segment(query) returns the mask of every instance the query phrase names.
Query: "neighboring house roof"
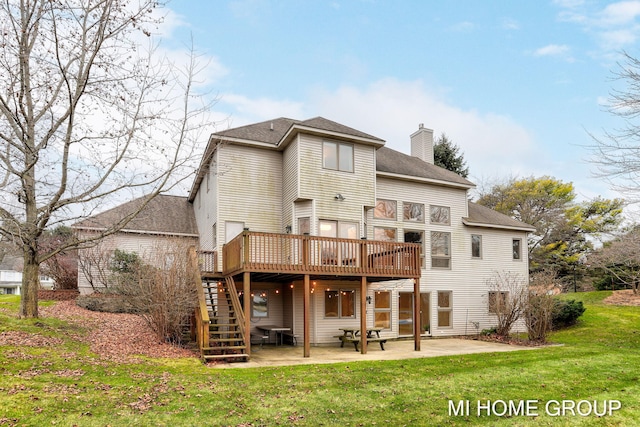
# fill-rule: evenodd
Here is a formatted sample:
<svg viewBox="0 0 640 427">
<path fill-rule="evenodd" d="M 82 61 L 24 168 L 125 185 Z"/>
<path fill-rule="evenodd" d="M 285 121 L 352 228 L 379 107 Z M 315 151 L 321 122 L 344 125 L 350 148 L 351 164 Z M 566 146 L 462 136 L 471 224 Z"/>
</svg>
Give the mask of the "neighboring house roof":
<svg viewBox="0 0 640 427">
<path fill-rule="evenodd" d="M 467 188 L 474 188 L 475 184 L 452 171 L 446 169 L 424 161 L 419 158 L 385 147 L 382 147 L 377 150 L 376 159 L 376 168 L 377 172 L 387 173 L 395 175 L 401 175 L 406 177 L 419 178 L 436 183 L 452 185 Z"/>
<path fill-rule="evenodd" d="M 533 226 L 514 219 L 508 216 L 473 202 L 468 202 L 468 217 L 463 219 L 464 225 L 491 228 L 509 229 L 529 232 L 533 232 L 536 230 Z"/>
<path fill-rule="evenodd" d="M 121 231 L 126 232 L 152 234 L 185 235 L 197 237 L 198 231 L 192 204 L 184 197 L 164 195 L 158 195 L 151 200 Z M 73 229 L 88 229 L 103 230 L 109 228 L 128 215 L 137 210 L 144 201 L 144 197 L 123 204 L 74 224 Z"/>
<path fill-rule="evenodd" d="M 0 261 L 0 270 L 5 271 L 18 271 L 18 272 L 22 271 L 23 261 L 22 257 L 10 254 L 5 254 Z"/>
</svg>

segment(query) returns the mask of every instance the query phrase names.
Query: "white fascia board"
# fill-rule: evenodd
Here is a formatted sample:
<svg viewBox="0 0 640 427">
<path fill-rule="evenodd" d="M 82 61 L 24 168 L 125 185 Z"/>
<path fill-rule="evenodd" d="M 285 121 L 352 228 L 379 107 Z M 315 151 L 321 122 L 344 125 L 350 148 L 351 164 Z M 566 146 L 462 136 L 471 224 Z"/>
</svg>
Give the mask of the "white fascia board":
<svg viewBox="0 0 640 427">
<path fill-rule="evenodd" d="M 384 172 L 377 171 L 376 176 L 395 179 L 424 183 L 441 186 L 463 189 L 468 190 L 476 187 L 475 185 L 471 185 L 439 180 L 421 177 Z"/>
<path fill-rule="evenodd" d="M 488 228 L 517 231 L 530 232 L 535 232 L 536 230 L 535 228 L 527 227 L 521 227 L 505 225 L 494 224 L 486 223 L 481 223 L 469 221 L 468 219 L 463 218 L 462 220 L 463 224 L 469 226 L 473 227 Z"/>
<path fill-rule="evenodd" d="M 190 237 L 199 238 L 199 234 L 183 233 L 178 233 L 157 231 L 139 230 L 123 229 L 116 232 L 111 234 L 111 235 L 119 233 L 150 235 L 175 236 L 173 237 Z M 75 230 L 86 231 L 96 231 L 100 232 L 106 230 L 106 228 L 92 227 L 71 227 Z"/>
<path fill-rule="evenodd" d="M 278 144 L 278 147 L 282 147 L 286 146 L 285 142 L 289 140 L 294 132 L 301 132 L 318 135 L 323 135 L 339 139 L 347 139 L 354 142 L 381 147 L 385 145 L 385 141 L 382 140 L 366 138 L 334 131 L 325 130 L 312 127 L 302 126 L 304 125 L 294 124 L 290 128 L 284 136 L 283 136 Z"/>
</svg>

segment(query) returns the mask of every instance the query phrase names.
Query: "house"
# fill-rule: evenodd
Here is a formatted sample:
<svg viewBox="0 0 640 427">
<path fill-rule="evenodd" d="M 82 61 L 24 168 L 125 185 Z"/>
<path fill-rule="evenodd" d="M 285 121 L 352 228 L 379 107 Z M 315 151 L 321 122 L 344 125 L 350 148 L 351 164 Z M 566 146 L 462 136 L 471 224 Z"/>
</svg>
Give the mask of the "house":
<svg viewBox="0 0 640 427">
<path fill-rule="evenodd" d="M 13 294 L 20 295 L 22 282 L 22 271 L 23 261 L 21 257 L 6 252 L 0 261 L 0 294 Z M 54 281 L 50 277 L 43 275 L 39 277 L 41 289 L 52 289 L 54 285 Z"/>
<path fill-rule="evenodd" d="M 202 346 L 219 337 L 216 347 L 230 343 L 236 353 L 250 354 L 249 336 L 263 336 L 274 325 L 288 330 L 291 339 L 303 346 L 303 355 L 308 356 L 312 345 L 337 344 L 341 328 L 378 329 L 381 337 L 370 341 L 407 337 L 414 340 L 417 351 L 423 336 L 452 336 L 476 333 L 497 323 L 489 302 L 500 296 L 486 284 L 497 270 L 520 275 L 525 286 L 528 277 L 527 236 L 533 227 L 468 201 L 473 182 L 433 164 L 433 131 L 421 125 L 410 137 L 411 155 L 386 148 L 384 140 L 319 116 L 305 121 L 280 118 L 212 134 L 187 199 L 185 212 L 192 208 L 199 241 L 199 262 L 208 310 L 201 309 L 197 322 L 217 325 L 203 332 Z M 141 233 L 130 226 L 122 233 L 135 250 L 135 241 L 144 236 L 159 235 L 161 227 Z M 362 342 L 361 352 L 367 352 L 367 341 Z M 228 326 L 232 318 L 238 325 Z"/>
<path fill-rule="evenodd" d="M 118 232 L 102 239 L 98 245 L 79 250 L 79 265 L 78 288 L 81 294 L 88 294 L 106 287 L 106 277 L 108 273 L 110 257 L 115 249 L 138 254 L 144 256 L 149 254 L 162 244 L 170 244 L 177 239 L 197 246 L 198 236 L 194 213 L 192 206 L 185 197 L 160 195 L 152 199 L 140 212 L 141 204 L 145 201 L 144 197 L 120 205 L 72 225 L 73 230 L 82 240 L 103 232 L 122 219 L 140 211 L 125 227 Z"/>
</svg>

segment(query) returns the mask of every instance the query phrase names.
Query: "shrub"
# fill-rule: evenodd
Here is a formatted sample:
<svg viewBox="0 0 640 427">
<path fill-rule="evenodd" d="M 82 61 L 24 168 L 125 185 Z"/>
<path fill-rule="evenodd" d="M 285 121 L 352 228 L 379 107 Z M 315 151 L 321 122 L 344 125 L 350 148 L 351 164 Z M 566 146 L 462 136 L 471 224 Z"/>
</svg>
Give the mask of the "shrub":
<svg viewBox="0 0 640 427">
<path fill-rule="evenodd" d="M 546 342 L 547 336 L 552 328 L 553 314 L 556 300 L 551 296 L 558 288 L 558 282 L 555 272 L 548 270 L 542 270 L 531 275 L 529 292 L 524 311 L 525 324 L 527 329 L 529 341 Z"/>
<path fill-rule="evenodd" d="M 552 323 L 554 329 L 558 329 L 570 326 L 576 324 L 578 319 L 585 311 L 582 301 L 568 300 L 562 300 L 556 299 L 554 306 Z"/>
</svg>

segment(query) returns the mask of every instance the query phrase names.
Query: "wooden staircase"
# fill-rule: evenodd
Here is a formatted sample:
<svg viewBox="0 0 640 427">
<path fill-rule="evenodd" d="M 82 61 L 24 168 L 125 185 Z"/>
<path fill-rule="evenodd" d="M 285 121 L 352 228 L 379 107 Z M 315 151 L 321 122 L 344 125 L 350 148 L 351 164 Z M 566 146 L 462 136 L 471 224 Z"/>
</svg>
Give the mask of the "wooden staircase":
<svg viewBox="0 0 640 427">
<path fill-rule="evenodd" d="M 205 361 L 219 360 L 229 362 L 248 362 L 249 356 L 246 352 L 247 347 L 243 313 L 233 277 L 226 277 L 224 285 L 217 282 L 204 282 L 203 286 L 205 301 L 209 315 L 209 344 L 202 347 L 202 356 Z"/>
</svg>

